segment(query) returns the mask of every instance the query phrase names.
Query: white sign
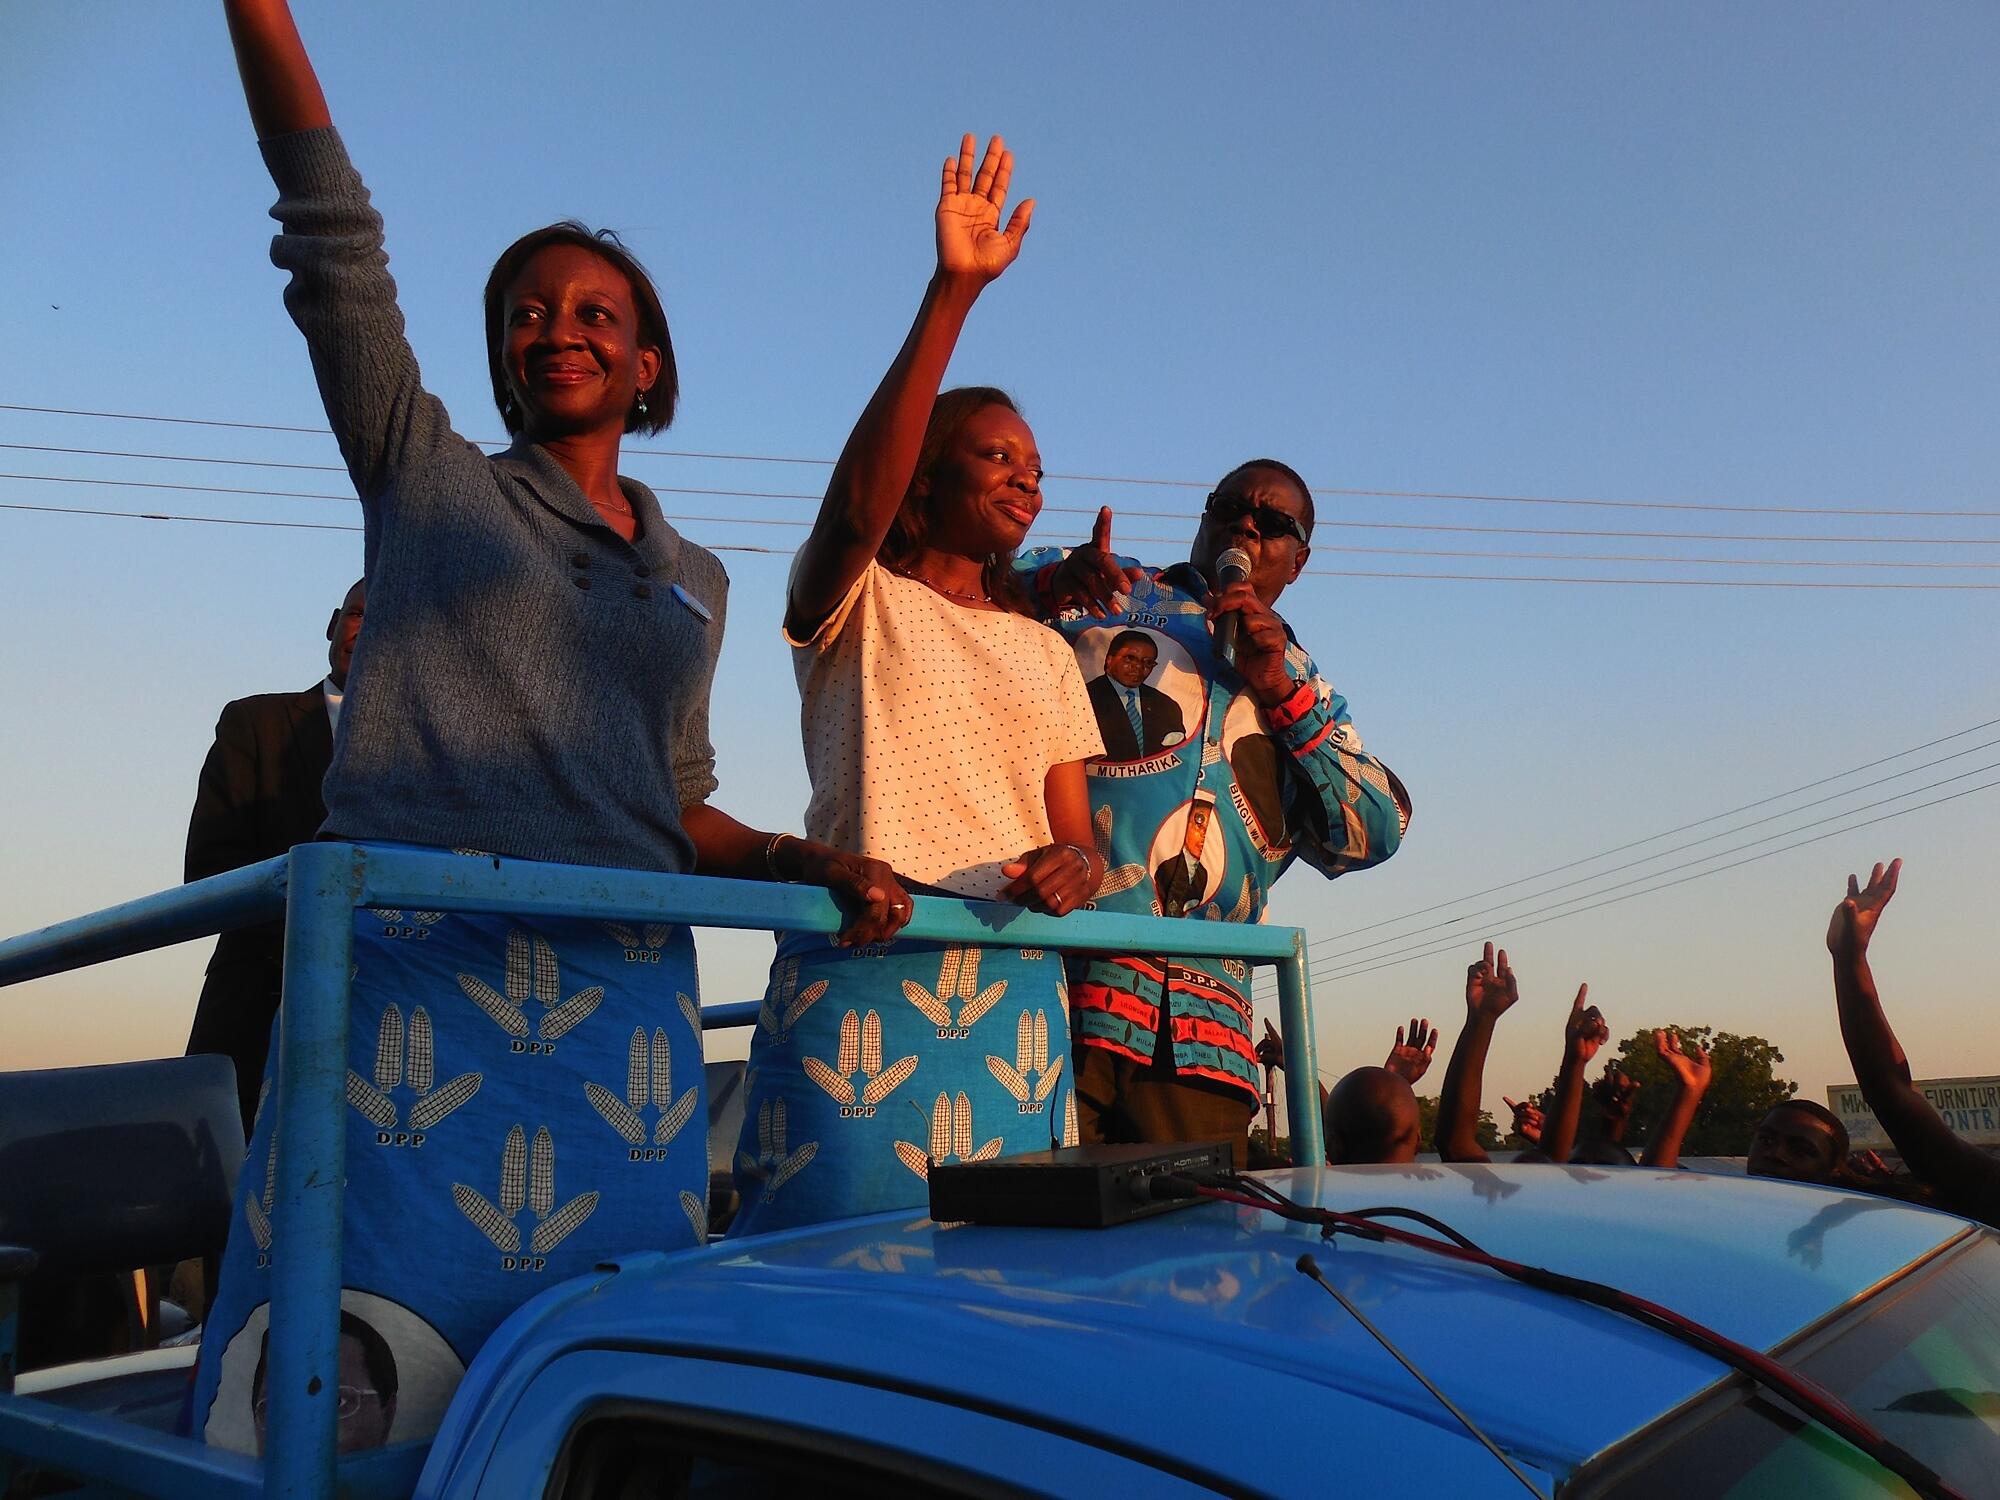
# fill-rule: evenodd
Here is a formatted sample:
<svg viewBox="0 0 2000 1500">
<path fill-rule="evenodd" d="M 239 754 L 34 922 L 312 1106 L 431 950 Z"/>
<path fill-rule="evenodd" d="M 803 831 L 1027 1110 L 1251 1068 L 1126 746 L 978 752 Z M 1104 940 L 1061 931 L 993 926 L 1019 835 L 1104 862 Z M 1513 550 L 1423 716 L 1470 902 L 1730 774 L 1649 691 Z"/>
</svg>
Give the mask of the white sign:
<svg viewBox="0 0 2000 1500">
<path fill-rule="evenodd" d="M 1915 1086 L 1954 1132 L 1969 1143 L 1982 1146 L 2000 1145 L 2000 1077 L 1916 1081 Z M 1885 1130 L 1867 1106 L 1857 1085 L 1828 1086 L 1828 1106 L 1847 1128 L 1852 1145 L 1857 1149 L 1893 1147 Z"/>
</svg>

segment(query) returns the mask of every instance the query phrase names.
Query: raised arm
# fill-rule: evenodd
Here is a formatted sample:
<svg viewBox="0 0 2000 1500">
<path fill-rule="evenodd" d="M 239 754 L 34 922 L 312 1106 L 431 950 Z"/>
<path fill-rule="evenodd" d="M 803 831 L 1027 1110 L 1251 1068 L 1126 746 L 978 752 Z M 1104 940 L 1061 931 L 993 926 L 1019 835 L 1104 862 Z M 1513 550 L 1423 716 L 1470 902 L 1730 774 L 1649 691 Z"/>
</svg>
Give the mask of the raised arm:
<svg viewBox="0 0 2000 1500">
<path fill-rule="evenodd" d="M 1680 1150 L 1699 1104 L 1712 1079 L 1712 1068 L 1707 1054 L 1697 1042 L 1684 1042 L 1677 1032 L 1656 1030 L 1655 1043 L 1658 1054 L 1677 1079 L 1677 1092 L 1667 1114 L 1655 1130 L 1640 1160 L 1643 1166 L 1669 1169 L 1678 1166 Z"/>
<path fill-rule="evenodd" d="M 1483 1086 L 1483 1067 L 1497 1020 L 1518 1000 L 1518 986 L 1504 951 L 1487 942 L 1482 957 L 1468 967 L 1465 991 L 1467 1018 L 1448 1063 L 1439 1098 L 1435 1145 L 1441 1161 L 1485 1162 L 1490 1159 L 1477 1140 L 1479 1104 Z"/>
<path fill-rule="evenodd" d="M 1554 1101 L 1546 1123 L 1543 1142 L 1545 1152 L 1557 1163 L 1567 1162 L 1576 1143 L 1586 1068 L 1608 1037 L 1608 1028 L 1597 1006 L 1585 1006 L 1589 986 L 1580 985 L 1565 1025 L 1564 1055 L 1556 1081 Z"/>
<path fill-rule="evenodd" d="M 2000 1166 L 1958 1137 L 1914 1086 L 1907 1058 L 1883 1011 L 1868 959 L 1868 948 L 1880 916 L 1896 891 L 1901 859 L 1875 865 L 1865 888 L 1850 874 L 1846 898 L 1834 909 L 1825 940 L 1833 961 L 1835 994 L 1842 1038 L 1863 1097 L 1916 1177 L 1938 1191 L 1944 1207 L 1974 1191 L 1992 1192 Z"/>
<path fill-rule="evenodd" d="M 245 95 L 258 139 L 330 126 L 331 120 L 322 90 L 298 32 L 286 0 L 225 0 L 225 11 Z"/>
<path fill-rule="evenodd" d="M 911 482 L 927 422 L 963 324 L 980 292 L 1013 262 L 1031 220 L 1033 199 L 1020 202 L 1002 230 L 1000 222 L 1014 163 L 1000 136 L 993 136 L 975 172 L 975 138 L 967 133 L 956 156 L 945 160 L 936 217 L 937 265 L 908 336 L 856 424 L 833 471 L 822 507 L 794 574 L 786 617 L 787 632 L 797 641 L 815 633 L 877 553 Z"/>
</svg>

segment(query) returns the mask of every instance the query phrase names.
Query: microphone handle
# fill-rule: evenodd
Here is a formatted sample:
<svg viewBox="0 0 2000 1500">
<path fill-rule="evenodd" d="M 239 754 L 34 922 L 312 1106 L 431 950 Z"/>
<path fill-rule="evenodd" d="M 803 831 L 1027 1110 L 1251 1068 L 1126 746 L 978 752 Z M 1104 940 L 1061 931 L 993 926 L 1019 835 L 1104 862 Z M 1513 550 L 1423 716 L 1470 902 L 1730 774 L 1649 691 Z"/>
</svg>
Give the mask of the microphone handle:
<svg viewBox="0 0 2000 1500">
<path fill-rule="evenodd" d="M 1231 665 L 1235 666 L 1237 633 L 1241 615 L 1234 610 L 1218 616 L 1214 631 L 1214 645 L 1219 656 Z"/>
</svg>

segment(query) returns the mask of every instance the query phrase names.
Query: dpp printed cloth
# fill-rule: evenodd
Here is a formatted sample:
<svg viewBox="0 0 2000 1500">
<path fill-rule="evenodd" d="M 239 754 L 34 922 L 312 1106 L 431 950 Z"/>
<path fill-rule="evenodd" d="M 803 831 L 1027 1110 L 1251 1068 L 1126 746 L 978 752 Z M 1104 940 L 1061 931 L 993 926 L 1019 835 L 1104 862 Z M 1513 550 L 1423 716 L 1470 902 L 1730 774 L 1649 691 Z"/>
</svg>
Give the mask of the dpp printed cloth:
<svg viewBox="0 0 2000 1500">
<path fill-rule="evenodd" d="M 1379 863 L 1395 853 L 1408 820 L 1409 798 L 1389 769 L 1364 749 L 1342 698 L 1294 640 L 1284 655 L 1294 694 L 1276 707 L 1264 707 L 1216 646 L 1206 614 L 1208 584 L 1189 564 L 1156 571 L 1120 556 L 1131 582 L 1120 609 L 1103 618 L 1055 606 L 1047 588 L 1061 551 L 1043 548 L 1021 556 L 1018 574 L 1074 651 L 1110 754 L 1087 765 L 1096 844 L 1107 868 L 1091 909 L 1229 922 L 1262 922 L 1273 883 L 1298 858 L 1330 878 Z M 1146 1065 L 1169 1056 L 1176 1074 L 1236 1091 L 1247 1105 L 1259 1097 L 1248 966 L 1240 959 L 1109 955 L 1072 960 L 1073 1024 L 1078 1041 Z M 1136 699 L 1140 722 L 1135 730 L 1125 704 Z"/>
<path fill-rule="evenodd" d="M 746 1082 L 746 1113 L 733 1176 L 743 1203 L 729 1230 L 733 1237 L 849 1216 L 927 1206 L 931 1162 L 984 1160 L 1076 1142 L 1075 1104 L 1070 1084 L 1067 996 L 1060 955 L 1039 950 L 907 941 L 843 951 L 823 936 L 793 933 L 781 939 L 753 1039 Z"/>
<path fill-rule="evenodd" d="M 382 909 L 356 912 L 347 1084 L 341 1390 L 343 1447 L 429 1436 L 466 1365 L 502 1319 L 532 1295 L 615 1254 L 699 1244 L 706 1236 L 706 1118 L 694 948 L 686 927 L 461 915 Z M 274 1193 L 278 1155 L 275 1044 L 195 1378 L 193 1429 L 218 1447 L 261 1451 L 262 1350 L 272 1257 L 291 1253 Z"/>
</svg>

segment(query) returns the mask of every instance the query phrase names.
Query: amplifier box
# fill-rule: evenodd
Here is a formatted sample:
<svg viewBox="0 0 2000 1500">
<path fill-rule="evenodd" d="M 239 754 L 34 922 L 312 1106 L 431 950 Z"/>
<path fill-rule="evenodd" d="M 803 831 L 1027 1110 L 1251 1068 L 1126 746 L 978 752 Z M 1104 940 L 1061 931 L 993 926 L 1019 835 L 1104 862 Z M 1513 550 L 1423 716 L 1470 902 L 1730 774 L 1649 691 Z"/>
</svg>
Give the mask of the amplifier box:
<svg viewBox="0 0 2000 1500">
<path fill-rule="evenodd" d="M 1089 1145 L 1028 1153 L 981 1162 L 933 1165 L 929 1173 L 930 1215 L 934 1221 L 1021 1226 L 1102 1228 L 1165 1212 L 1203 1199 L 1153 1197 L 1151 1179 L 1186 1173 L 1205 1178 L 1233 1171 L 1230 1147 L 1222 1142 L 1177 1144 Z"/>
</svg>

